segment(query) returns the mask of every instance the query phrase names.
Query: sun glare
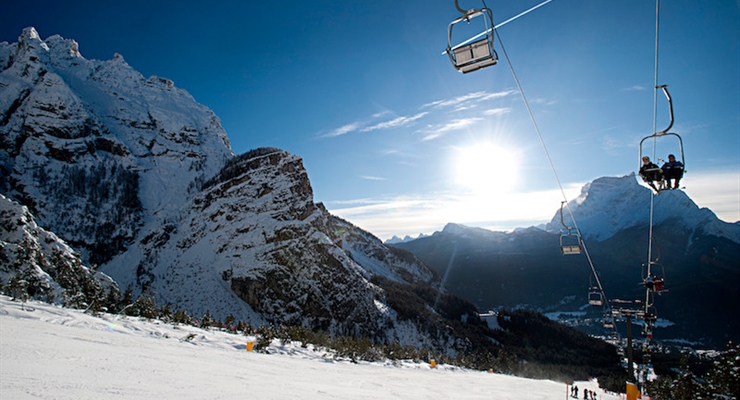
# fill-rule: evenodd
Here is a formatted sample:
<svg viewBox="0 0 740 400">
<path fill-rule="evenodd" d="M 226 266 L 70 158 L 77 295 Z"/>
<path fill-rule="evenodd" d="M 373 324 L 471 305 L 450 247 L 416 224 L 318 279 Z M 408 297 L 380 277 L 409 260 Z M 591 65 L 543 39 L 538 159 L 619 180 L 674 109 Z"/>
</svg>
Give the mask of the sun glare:
<svg viewBox="0 0 740 400">
<path fill-rule="evenodd" d="M 455 180 L 458 185 L 478 193 L 489 193 L 493 194 L 506 192 L 513 188 L 518 178 L 518 151 L 489 143 L 484 143 L 458 149 L 455 164 Z"/>
</svg>

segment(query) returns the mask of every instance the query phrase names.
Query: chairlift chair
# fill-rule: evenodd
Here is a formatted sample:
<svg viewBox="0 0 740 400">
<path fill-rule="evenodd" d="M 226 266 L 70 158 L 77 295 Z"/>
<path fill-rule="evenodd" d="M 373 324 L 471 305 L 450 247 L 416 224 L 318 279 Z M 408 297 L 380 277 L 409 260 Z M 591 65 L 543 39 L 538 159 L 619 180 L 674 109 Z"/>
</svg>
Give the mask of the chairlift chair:
<svg viewBox="0 0 740 400">
<path fill-rule="evenodd" d="M 597 306 L 602 306 L 603 304 L 603 299 L 602 294 L 598 287 L 590 287 L 589 289 L 588 296 L 588 300 L 590 305 Z"/>
<path fill-rule="evenodd" d="M 560 247 L 563 255 L 577 255 L 581 254 L 582 250 L 580 235 L 577 229 L 571 228 L 566 228 L 561 230 L 560 239 Z"/>
<path fill-rule="evenodd" d="M 670 122 L 667 128 L 644 138 L 640 141 L 639 148 L 639 160 L 642 160 L 643 154 L 643 144 L 646 140 L 651 138 L 655 139 L 666 136 L 672 136 L 677 138 L 680 157 L 680 161 L 682 165 L 681 170 L 681 177 L 685 171 L 685 167 L 686 165 L 683 144 L 681 136 L 675 133 L 669 132 L 674 123 L 674 117 L 672 99 L 667 89 L 667 85 L 664 85 L 656 87 L 662 89 L 668 101 L 669 109 Z M 666 180 L 660 180 L 660 190 L 665 189 Z"/>
<path fill-rule="evenodd" d="M 650 267 L 649 271 L 643 271 L 643 284 L 649 291 L 660 294 L 666 291 L 665 286 L 665 269 L 663 265 L 654 261 L 650 263 Z"/>
<path fill-rule="evenodd" d="M 578 229 L 568 226 L 564 222 L 563 211 L 563 207 L 566 202 L 562 200 L 561 204 L 560 215 L 561 223 L 563 227 L 560 232 L 560 248 L 563 255 L 577 255 L 582 253 L 582 242 L 580 233 Z"/>
<path fill-rule="evenodd" d="M 448 44 L 446 51 L 453 66 L 459 71 L 465 74 L 483 68 L 496 64 L 498 60 L 498 56 L 494 48 L 494 29 L 492 11 L 483 4 L 484 8 L 478 9 L 464 10 L 459 7 L 457 0 L 455 0 L 456 7 L 463 15 L 451 22 L 448 26 Z M 452 47 L 453 30 L 456 25 L 464 21 L 470 23 L 471 20 L 478 17 L 482 17 L 484 32 L 484 38 L 470 43 L 464 43 Z"/>
</svg>

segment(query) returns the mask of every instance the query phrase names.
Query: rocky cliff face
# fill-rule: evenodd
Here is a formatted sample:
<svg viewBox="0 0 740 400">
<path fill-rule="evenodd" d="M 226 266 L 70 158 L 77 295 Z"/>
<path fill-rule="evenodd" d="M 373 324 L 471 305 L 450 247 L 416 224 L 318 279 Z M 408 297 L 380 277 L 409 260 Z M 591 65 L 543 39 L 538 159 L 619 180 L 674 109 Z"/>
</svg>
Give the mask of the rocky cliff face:
<svg viewBox="0 0 740 400">
<path fill-rule="evenodd" d="M 217 316 L 232 314 L 245 318 L 263 318 L 270 322 L 307 326 L 337 333 L 382 336 L 394 325 L 383 302 L 383 292 L 369 281 L 375 273 L 400 282 L 431 282 L 434 275 L 415 258 L 406 260 L 381 244 L 378 239 L 331 215 L 319 204 L 314 204 L 311 186 L 300 158 L 278 149 L 264 148 L 231 159 L 216 177 L 204 183 L 203 188 L 182 210 L 182 219 L 149 232 L 129 251 L 113 259 L 103 268 L 123 286 L 130 285 L 151 290 L 164 302 L 175 304 L 197 313 L 208 311 Z M 353 254 L 374 269 L 368 270 L 351 258 Z M 353 250 L 374 247 L 374 251 Z"/>
<path fill-rule="evenodd" d="M 197 316 L 208 311 L 218 319 L 230 314 L 257 324 L 264 322 L 296 324 L 340 334 L 351 334 L 407 344 L 439 344 L 454 339 L 442 329 L 432 337 L 421 321 L 399 320 L 396 310 L 389 306 L 388 292 L 370 281 L 379 277 L 386 284 L 436 285 L 437 276 L 411 254 L 384 246 L 376 237 L 334 216 L 313 201 L 312 189 L 301 158 L 278 149 L 262 148 L 234 157 L 225 134 L 214 114 L 168 80 L 156 77 L 145 79 L 117 55 L 110 61 L 85 60 L 76 42 L 55 36 L 42 41 L 34 28 L 26 28 L 15 44 L 0 43 L 0 193 L 23 204 L 39 225 L 80 251 L 76 264 L 96 264 L 123 288 L 152 295 L 160 302 Z M 421 307 L 431 320 L 441 318 Z M 396 305 L 405 303 L 395 294 Z"/>
<path fill-rule="evenodd" d="M 170 81 L 156 77 L 146 79 L 132 69 L 118 54 L 110 61 L 88 60 L 81 56 L 77 42 L 54 35 L 43 42 L 34 28 L 26 28 L 14 45 L 0 42 L 0 189 L 29 207 L 40 223 L 82 250 L 82 260 L 100 265 L 128 247 L 141 228 L 150 224 L 159 225 L 171 215 L 203 180 L 215 174 L 231 154 L 227 137 L 215 115 Z"/>
</svg>

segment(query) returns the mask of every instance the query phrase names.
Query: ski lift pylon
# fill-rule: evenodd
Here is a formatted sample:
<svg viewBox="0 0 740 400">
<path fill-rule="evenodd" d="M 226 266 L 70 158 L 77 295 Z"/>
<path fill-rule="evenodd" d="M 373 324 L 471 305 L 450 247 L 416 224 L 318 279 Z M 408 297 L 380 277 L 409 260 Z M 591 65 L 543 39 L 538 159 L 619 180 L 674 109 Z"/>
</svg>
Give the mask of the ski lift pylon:
<svg viewBox="0 0 740 400">
<path fill-rule="evenodd" d="M 452 21 L 448 26 L 448 44 L 446 52 L 453 66 L 459 71 L 463 73 L 467 73 L 496 64 L 498 60 L 498 56 L 494 49 L 494 29 L 492 11 L 483 4 L 483 8 L 479 9 L 464 10 L 459 7 L 458 0 L 455 0 L 455 5 L 458 11 L 462 13 L 462 16 Z M 484 31 L 484 38 L 470 43 L 465 43 L 453 46 L 452 42 L 454 26 L 464 21 L 470 23 L 471 20 L 482 16 Z"/>
</svg>

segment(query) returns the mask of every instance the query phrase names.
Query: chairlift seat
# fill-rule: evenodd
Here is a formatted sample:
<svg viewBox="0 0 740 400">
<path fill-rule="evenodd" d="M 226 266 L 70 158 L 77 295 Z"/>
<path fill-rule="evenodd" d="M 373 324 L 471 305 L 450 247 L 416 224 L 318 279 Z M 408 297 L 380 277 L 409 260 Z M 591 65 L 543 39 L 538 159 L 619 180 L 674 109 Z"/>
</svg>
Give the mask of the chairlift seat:
<svg viewBox="0 0 740 400">
<path fill-rule="evenodd" d="M 579 245 L 561 245 L 561 250 L 564 255 L 576 255 L 581 254 L 581 246 Z"/>
</svg>

